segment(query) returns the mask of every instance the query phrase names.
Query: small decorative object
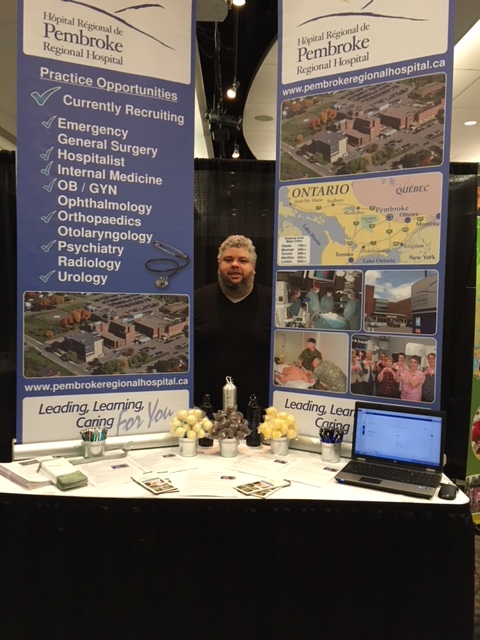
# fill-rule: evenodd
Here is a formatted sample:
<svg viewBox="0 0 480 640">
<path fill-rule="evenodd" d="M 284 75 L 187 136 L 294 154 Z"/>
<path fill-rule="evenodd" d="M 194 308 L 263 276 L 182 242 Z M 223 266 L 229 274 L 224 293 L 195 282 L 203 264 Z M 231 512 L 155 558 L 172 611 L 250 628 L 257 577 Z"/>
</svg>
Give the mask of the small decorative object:
<svg viewBox="0 0 480 640">
<path fill-rule="evenodd" d="M 225 457 L 234 457 L 237 455 L 238 441 L 244 439 L 250 432 L 247 421 L 243 416 L 243 413 L 239 411 L 234 407 L 230 407 L 225 411 L 219 411 L 214 414 L 214 422 L 212 427 L 208 432 L 208 437 L 218 439 L 220 447 L 220 454 Z"/>
<path fill-rule="evenodd" d="M 206 437 L 213 426 L 212 422 L 206 417 L 201 409 L 195 408 L 188 410 L 180 410 L 171 422 L 171 435 L 179 438 L 180 455 L 186 457 L 194 457 L 197 453 L 197 447 L 198 439 Z"/>
<path fill-rule="evenodd" d="M 297 438 L 298 432 L 298 428 L 295 422 L 294 416 L 285 412 L 278 412 L 275 407 L 270 407 L 266 409 L 263 423 L 258 428 L 258 432 L 263 435 L 264 440 L 271 440 L 271 451 L 276 455 L 287 455 L 289 450 L 289 441 Z"/>
<path fill-rule="evenodd" d="M 325 462 L 335 463 L 340 461 L 341 445 L 343 439 L 344 433 L 342 428 L 331 428 L 323 427 L 319 429 L 319 434 L 321 442 L 321 452 L 322 460 Z"/>
<path fill-rule="evenodd" d="M 245 440 L 248 447 L 260 447 L 262 443 L 260 434 L 258 431 L 258 427 L 262 419 L 262 411 L 255 394 L 251 394 L 247 409 L 247 421 L 250 429 L 250 433 Z"/>
<path fill-rule="evenodd" d="M 209 420 L 213 421 L 213 414 L 215 410 L 210 400 L 210 394 L 205 394 L 203 400 L 202 404 L 200 408 L 204 412 L 204 416 L 208 418 Z M 204 438 L 199 438 L 198 445 L 203 448 L 210 448 L 213 444 L 212 439 L 206 437 Z"/>
<path fill-rule="evenodd" d="M 223 407 L 223 411 L 227 411 L 228 408 L 232 408 L 237 406 L 237 389 L 230 376 L 226 376 L 226 383 L 222 389 Z"/>
</svg>

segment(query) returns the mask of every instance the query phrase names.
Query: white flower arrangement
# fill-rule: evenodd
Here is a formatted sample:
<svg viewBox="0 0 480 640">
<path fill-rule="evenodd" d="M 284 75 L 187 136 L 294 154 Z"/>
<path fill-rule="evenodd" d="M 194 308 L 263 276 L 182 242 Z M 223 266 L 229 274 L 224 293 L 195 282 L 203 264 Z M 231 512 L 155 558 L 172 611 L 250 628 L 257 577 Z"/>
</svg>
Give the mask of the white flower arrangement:
<svg viewBox="0 0 480 640">
<path fill-rule="evenodd" d="M 201 409 L 195 408 L 187 410 L 179 410 L 171 423 L 171 435 L 180 438 L 186 438 L 192 440 L 207 437 L 209 432 L 212 428 L 213 424 Z"/>
<path fill-rule="evenodd" d="M 279 440 L 284 437 L 288 438 L 289 440 L 298 438 L 298 428 L 295 422 L 295 417 L 292 415 L 285 412 L 278 412 L 276 408 L 272 406 L 266 409 L 263 423 L 259 425 L 258 430 L 265 440 Z"/>
</svg>

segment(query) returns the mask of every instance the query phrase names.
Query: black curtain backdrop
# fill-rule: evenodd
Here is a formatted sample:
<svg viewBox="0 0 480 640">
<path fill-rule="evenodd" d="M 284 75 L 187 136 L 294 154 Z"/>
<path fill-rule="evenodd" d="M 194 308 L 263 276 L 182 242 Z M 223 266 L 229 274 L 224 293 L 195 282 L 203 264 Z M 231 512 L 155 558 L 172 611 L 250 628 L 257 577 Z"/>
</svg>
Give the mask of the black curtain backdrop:
<svg viewBox="0 0 480 640">
<path fill-rule="evenodd" d="M 445 472 L 452 478 L 465 479 L 468 442 L 470 427 L 470 413 L 472 378 L 476 285 L 476 229 L 477 207 L 477 163 L 450 163 L 445 289 L 443 353 L 441 398 L 443 407 L 448 417 L 446 444 L 447 462 Z"/>
<path fill-rule="evenodd" d="M 470 416 L 471 380 L 474 332 L 477 194 L 477 163 L 451 163 L 450 168 L 444 322 L 442 388 L 442 408 L 447 411 L 449 422 L 447 432 L 447 473 L 454 478 L 464 478 L 465 474 Z M 216 280 L 218 247 L 229 234 L 242 234 L 250 237 L 258 250 L 257 281 L 266 286 L 272 285 L 275 178 L 275 165 L 274 161 L 199 159 L 195 161 L 194 211 L 195 255 L 194 289 Z M 12 439 L 15 435 L 16 395 L 16 228 L 15 152 L 0 151 L 0 260 L 3 275 L 2 290 L 5 303 L 0 319 L 2 340 L 0 344 L 0 415 L 2 423 L 0 429 L 0 461 L 10 461 Z"/>
<path fill-rule="evenodd" d="M 15 166 L 15 152 L 1 150 L 0 155 L 0 272 L 2 276 L 2 296 L 4 304 L 0 318 L 0 334 L 2 338 L 0 345 L 0 461 L 7 461 L 11 459 L 12 439 L 15 434 L 16 392 L 16 276 L 17 243 L 16 238 L 16 189 Z"/>
<path fill-rule="evenodd" d="M 217 280 L 217 261 L 218 247 L 226 237 L 232 234 L 241 234 L 251 238 L 256 248 L 258 258 L 256 272 L 256 281 L 268 287 L 272 286 L 273 243 L 275 183 L 275 165 L 273 161 L 200 159 L 195 161 L 194 197 L 195 201 L 195 264 L 194 289 Z"/>
</svg>

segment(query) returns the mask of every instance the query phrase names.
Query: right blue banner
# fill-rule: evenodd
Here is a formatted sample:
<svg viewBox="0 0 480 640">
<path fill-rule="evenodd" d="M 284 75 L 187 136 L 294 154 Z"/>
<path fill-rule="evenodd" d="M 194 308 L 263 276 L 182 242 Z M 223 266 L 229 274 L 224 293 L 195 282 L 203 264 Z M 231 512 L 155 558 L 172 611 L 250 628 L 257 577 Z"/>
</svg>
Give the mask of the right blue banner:
<svg viewBox="0 0 480 640">
<path fill-rule="evenodd" d="M 277 167 L 274 283 L 275 293 L 274 329 L 272 339 L 272 384 L 274 405 L 296 414 L 305 435 L 317 435 L 320 427 L 343 427 L 348 441 L 356 399 L 439 408 L 449 161 L 450 115 L 453 62 L 453 3 L 448 0 L 406 0 L 400 4 L 394 0 L 334 0 L 327 5 L 310 0 L 281 0 L 279 15 L 279 63 L 277 109 Z"/>
</svg>

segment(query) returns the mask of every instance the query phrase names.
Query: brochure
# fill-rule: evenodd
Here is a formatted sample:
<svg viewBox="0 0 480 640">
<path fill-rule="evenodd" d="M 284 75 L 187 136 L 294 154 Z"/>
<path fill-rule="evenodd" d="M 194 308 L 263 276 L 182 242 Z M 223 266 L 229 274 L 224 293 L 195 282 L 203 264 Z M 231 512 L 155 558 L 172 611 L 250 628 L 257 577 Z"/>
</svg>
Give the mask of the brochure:
<svg viewBox="0 0 480 640">
<path fill-rule="evenodd" d="M 268 497 L 280 489 L 291 485 L 290 480 L 264 479 L 255 481 L 236 486 L 235 489 L 241 493 L 249 497 L 267 498 Z"/>
<path fill-rule="evenodd" d="M 52 482 L 47 478 L 38 472 L 39 467 L 42 460 L 54 458 L 49 456 L 46 458 L 36 458 L 0 464 L 0 475 L 14 482 L 27 490 L 48 486 Z"/>
<path fill-rule="evenodd" d="M 170 479 L 160 475 L 156 472 L 148 472 L 137 475 L 131 476 L 134 481 L 149 491 L 157 495 L 168 493 L 178 492 L 178 489 L 171 483 Z"/>
</svg>

